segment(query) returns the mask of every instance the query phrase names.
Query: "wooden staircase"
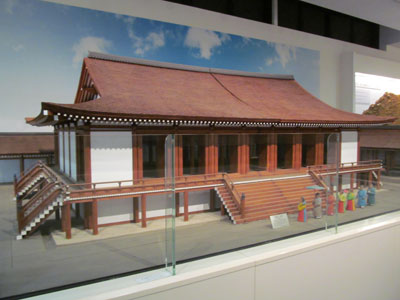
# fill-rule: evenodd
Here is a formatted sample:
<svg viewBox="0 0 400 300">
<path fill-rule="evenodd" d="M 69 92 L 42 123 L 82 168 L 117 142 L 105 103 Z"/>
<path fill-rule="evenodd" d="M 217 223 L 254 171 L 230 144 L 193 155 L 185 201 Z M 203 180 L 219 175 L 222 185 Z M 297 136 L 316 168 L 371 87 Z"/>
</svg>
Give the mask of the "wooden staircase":
<svg viewBox="0 0 400 300">
<path fill-rule="evenodd" d="M 18 230 L 17 241 L 31 234 L 59 207 L 63 204 L 65 189 L 64 190 L 65 185 L 53 171 L 42 163 L 39 163 L 22 176 L 19 180 L 15 180 L 14 185 L 17 210 Z"/>
<path fill-rule="evenodd" d="M 217 193 L 221 199 L 221 201 L 234 224 L 240 224 L 265 219 L 272 215 L 284 213 L 293 214 L 297 213 L 297 206 L 302 196 L 306 199 L 308 209 L 312 209 L 312 204 L 314 197 L 314 190 L 307 189 L 306 187 L 318 184 L 309 174 L 302 174 L 304 175 L 282 177 L 278 178 L 263 179 L 245 182 L 237 182 L 232 185 L 239 198 L 244 197 L 245 201 L 235 202 L 233 199 L 232 193 L 227 185 L 216 188 Z M 325 195 L 325 190 L 320 190 L 321 198 L 324 199 Z"/>
</svg>

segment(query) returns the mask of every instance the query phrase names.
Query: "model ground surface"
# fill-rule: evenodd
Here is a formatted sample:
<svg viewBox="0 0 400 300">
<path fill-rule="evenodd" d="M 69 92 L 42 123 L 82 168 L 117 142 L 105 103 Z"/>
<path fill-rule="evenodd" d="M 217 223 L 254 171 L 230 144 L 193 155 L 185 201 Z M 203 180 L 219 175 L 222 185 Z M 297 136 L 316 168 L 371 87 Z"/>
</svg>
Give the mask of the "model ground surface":
<svg viewBox="0 0 400 300">
<path fill-rule="evenodd" d="M 144 231 L 134 230 L 129 234 L 129 227 L 124 226 L 112 228 L 118 237 L 113 237 L 109 234 L 104 234 L 101 240 L 101 230 L 97 240 L 92 240 L 88 234 L 77 243 L 67 245 L 57 246 L 51 234 L 60 228 L 55 220 L 49 220 L 32 236 L 24 240 L 16 241 L 17 229 L 16 219 L 15 202 L 11 200 L 13 196 L 13 187 L 9 185 L 0 185 L 0 298 L 69 284 L 151 267 L 164 264 L 165 254 L 165 220 L 160 220 L 152 225 L 158 229 Z M 194 215 L 192 224 L 176 227 L 176 256 L 178 261 L 215 253 L 313 230 L 324 228 L 326 223 L 330 225 L 334 224 L 335 217 L 325 217 L 321 219 L 313 219 L 310 214 L 307 223 L 298 223 L 295 216 L 289 216 L 290 227 L 273 230 L 269 221 L 264 220 L 241 225 L 233 225 L 226 216 L 222 218 L 215 213 L 195 222 Z M 338 216 L 339 223 L 351 221 L 391 211 L 400 209 L 400 177 L 383 177 L 384 186 L 382 190 L 377 193 L 377 202 L 375 206 L 344 213 Z"/>
</svg>

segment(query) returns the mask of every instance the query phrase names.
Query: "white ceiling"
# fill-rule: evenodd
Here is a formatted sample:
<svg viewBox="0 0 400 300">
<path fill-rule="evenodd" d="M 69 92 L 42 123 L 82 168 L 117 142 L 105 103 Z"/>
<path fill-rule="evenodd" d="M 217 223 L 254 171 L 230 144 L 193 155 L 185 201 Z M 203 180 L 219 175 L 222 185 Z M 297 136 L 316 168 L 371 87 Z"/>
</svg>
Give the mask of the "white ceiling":
<svg viewBox="0 0 400 300">
<path fill-rule="evenodd" d="M 307 2 L 319 6 L 350 15 L 382 25 L 388 27 L 395 29 L 400 30 L 400 0 L 302 0 L 303 2 Z"/>
</svg>

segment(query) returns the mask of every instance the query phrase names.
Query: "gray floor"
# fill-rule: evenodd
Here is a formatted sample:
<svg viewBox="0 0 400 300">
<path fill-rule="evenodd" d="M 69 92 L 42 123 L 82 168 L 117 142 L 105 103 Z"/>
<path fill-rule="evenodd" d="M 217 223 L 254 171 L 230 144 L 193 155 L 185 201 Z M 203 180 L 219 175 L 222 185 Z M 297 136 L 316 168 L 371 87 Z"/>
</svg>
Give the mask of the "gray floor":
<svg viewBox="0 0 400 300">
<path fill-rule="evenodd" d="M 16 241 L 15 202 L 11 201 L 13 189 L 11 185 L 0 185 L 0 297 L 4 297 L 78 282 L 163 264 L 165 255 L 165 231 L 163 230 L 136 235 L 57 247 L 48 232 L 58 226 L 54 220 L 50 220 L 42 229 L 27 239 Z M 268 221 L 261 221 L 240 225 L 233 225 L 227 218 L 223 221 L 177 228 L 176 233 L 176 255 L 177 261 L 266 241 L 319 228 L 324 228 L 326 222 L 330 225 L 334 224 L 336 218 L 330 217 L 317 220 L 310 217 L 307 223 L 297 223 L 294 216 L 290 216 L 290 227 L 273 230 Z M 339 215 L 339 222 L 345 222 L 386 212 L 396 209 L 400 209 L 400 177 L 384 177 L 384 189 L 377 194 L 377 205 Z"/>
</svg>

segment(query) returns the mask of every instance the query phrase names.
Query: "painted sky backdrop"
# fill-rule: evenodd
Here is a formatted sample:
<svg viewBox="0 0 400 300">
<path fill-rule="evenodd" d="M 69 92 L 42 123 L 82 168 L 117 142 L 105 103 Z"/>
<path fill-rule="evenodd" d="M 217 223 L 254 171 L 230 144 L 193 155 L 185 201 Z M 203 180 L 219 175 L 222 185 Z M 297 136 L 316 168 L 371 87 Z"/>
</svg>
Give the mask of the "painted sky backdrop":
<svg viewBox="0 0 400 300">
<path fill-rule="evenodd" d="M 292 74 L 301 85 L 316 96 L 319 97 L 319 52 L 313 50 L 196 28 L 146 19 L 33 0 L 0 0 L 0 97 L 2 105 L 0 123 L 0 131 L 38 131 L 43 129 L 24 124 L 24 117 L 39 115 L 41 102 L 73 103 L 78 83 L 82 61 L 89 50 L 125 56 L 198 66 L 277 74 Z M 43 128 L 48 131 L 53 128 Z"/>
</svg>

